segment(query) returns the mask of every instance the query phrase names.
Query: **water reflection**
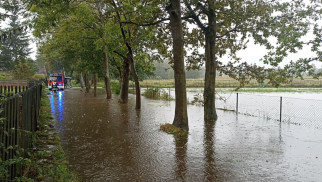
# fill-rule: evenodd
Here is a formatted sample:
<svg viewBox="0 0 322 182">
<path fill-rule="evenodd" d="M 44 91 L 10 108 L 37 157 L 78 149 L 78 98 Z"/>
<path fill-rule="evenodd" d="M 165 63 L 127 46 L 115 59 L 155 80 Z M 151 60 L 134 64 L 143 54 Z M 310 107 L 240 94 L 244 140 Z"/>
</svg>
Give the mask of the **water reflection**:
<svg viewBox="0 0 322 182">
<path fill-rule="evenodd" d="M 53 92 L 50 92 L 50 101 L 51 111 L 54 116 L 55 114 L 55 107 L 54 96 Z"/>
<path fill-rule="evenodd" d="M 59 130 L 61 130 L 62 125 L 61 123 L 63 122 L 64 118 L 63 111 L 64 113 L 64 92 L 62 91 L 55 92 L 51 91 L 50 94 L 50 103 L 51 111 L 54 116 L 57 116 L 54 118 L 58 119 L 58 120 L 60 124 Z"/>
<path fill-rule="evenodd" d="M 187 149 L 188 135 L 180 138 L 175 138 L 175 148 L 176 166 L 176 170 L 175 168 L 176 174 L 176 180 L 185 181 L 187 169 L 186 162 L 187 153 Z"/>
<path fill-rule="evenodd" d="M 214 181 L 216 176 L 215 169 L 214 144 L 214 132 L 215 122 L 211 122 L 213 123 L 205 123 L 204 128 L 204 146 L 205 160 L 204 158 L 205 164 L 205 175 L 206 181 Z"/>
<path fill-rule="evenodd" d="M 59 91 L 58 94 L 58 113 L 59 117 L 58 117 L 60 122 L 62 122 L 64 119 L 63 115 L 64 107 L 63 100 L 64 102 L 63 97 L 63 93 L 65 92 Z"/>
</svg>

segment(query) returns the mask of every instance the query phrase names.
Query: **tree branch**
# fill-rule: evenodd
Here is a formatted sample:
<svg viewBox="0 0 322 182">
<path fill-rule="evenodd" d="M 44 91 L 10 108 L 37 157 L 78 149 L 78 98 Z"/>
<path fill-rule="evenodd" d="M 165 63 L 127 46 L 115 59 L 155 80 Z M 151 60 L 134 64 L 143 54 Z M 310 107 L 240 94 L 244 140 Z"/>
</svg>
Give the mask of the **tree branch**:
<svg viewBox="0 0 322 182">
<path fill-rule="evenodd" d="M 199 15 L 195 15 L 197 14 L 195 12 L 187 1 L 188 0 L 184 0 L 184 2 L 187 7 L 189 11 L 188 16 L 192 18 L 197 24 L 202 31 L 205 32 L 207 28 L 201 21 L 199 18 Z"/>
<path fill-rule="evenodd" d="M 156 25 L 165 21 L 167 21 L 171 19 L 169 18 L 163 18 L 159 20 L 154 22 L 146 23 L 138 23 L 130 21 L 131 22 L 122 22 L 120 23 L 129 24 L 133 24 L 139 26 L 151 26 Z"/>
<path fill-rule="evenodd" d="M 229 33 L 234 32 L 238 32 L 238 28 L 237 30 L 238 26 L 237 24 L 234 28 L 228 31 L 222 35 L 218 36 L 216 34 L 216 38 L 222 38 L 228 35 Z"/>
<path fill-rule="evenodd" d="M 115 53 L 121 57 L 125 59 L 126 59 L 128 58 L 117 51 L 115 49 L 113 52 Z"/>
</svg>

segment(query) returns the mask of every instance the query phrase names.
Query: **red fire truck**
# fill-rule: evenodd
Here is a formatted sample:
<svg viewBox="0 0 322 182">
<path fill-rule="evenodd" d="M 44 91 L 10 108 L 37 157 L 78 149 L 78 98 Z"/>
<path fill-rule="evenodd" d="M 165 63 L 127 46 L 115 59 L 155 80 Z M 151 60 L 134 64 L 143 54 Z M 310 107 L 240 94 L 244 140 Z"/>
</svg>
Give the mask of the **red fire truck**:
<svg viewBox="0 0 322 182">
<path fill-rule="evenodd" d="M 64 80 L 65 82 L 64 75 L 62 74 L 50 74 L 48 81 L 48 86 L 49 90 L 52 90 L 56 83 L 56 85 L 58 90 L 64 90 Z"/>
</svg>

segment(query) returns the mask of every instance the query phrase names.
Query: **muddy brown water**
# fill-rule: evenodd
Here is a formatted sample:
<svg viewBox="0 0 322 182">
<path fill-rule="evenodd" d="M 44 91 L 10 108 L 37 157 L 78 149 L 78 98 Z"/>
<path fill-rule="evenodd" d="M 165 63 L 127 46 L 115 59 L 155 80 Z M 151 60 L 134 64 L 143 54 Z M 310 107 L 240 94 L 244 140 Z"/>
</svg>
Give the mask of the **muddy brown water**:
<svg viewBox="0 0 322 182">
<path fill-rule="evenodd" d="M 105 100 L 102 89 L 96 98 L 91 94 L 86 96 L 77 88 L 49 94 L 52 112 L 55 119 L 55 126 L 62 140 L 62 145 L 67 155 L 70 169 L 76 173 L 81 181 L 322 181 L 322 130 L 307 127 L 284 124 L 274 121 L 241 115 L 230 112 L 218 111 L 219 119 L 215 124 L 204 124 L 203 117 L 203 107 L 188 105 L 189 123 L 190 130 L 188 138 L 177 142 L 172 135 L 159 131 L 160 124 L 171 123 L 174 116 L 174 102 L 150 100 L 142 97 L 142 111 L 135 111 L 135 98 L 131 94 L 128 105 L 118 104 L 116 94 L 111 101 Z"/>
</svg>

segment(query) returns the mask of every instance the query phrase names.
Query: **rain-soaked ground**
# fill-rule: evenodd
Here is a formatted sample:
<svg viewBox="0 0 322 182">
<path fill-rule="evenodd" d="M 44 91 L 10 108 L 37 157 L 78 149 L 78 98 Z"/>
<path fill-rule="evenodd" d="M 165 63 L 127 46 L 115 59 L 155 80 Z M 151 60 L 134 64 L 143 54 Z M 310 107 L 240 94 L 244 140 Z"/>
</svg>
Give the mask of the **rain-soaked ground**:
<svg viewBox="0 0 322 182">
<path fill-rule="evenodd" d="M 114 100 L 108 101 L 104 99 L 104 94 L 100 93 L 96 98 L 91 95 L 86 96 L 78 89 L 67 89 L 67 90 L 49 95 L 57 129 L 62 140 L 62 144 L 70 164 L 70 169 L 78 175 L 81 181 L 216 181 L 322 181 L 322 130 L 301 126 L 280 123 L 275 121 L 241 115 L 237 115 L 233 112 L 218 111 L 219 118 L 215 125 L 205 125 L 203 119 L 203 107 L 188 105 L 189 123 L 190 129 L 188 139 L 181 141 L 176 141 L 172 135 L 159 131 L 160 124 L 172 122 L 174 115 L 174 102 L 149 100 L 142 96 L 142 111 L 135 111 L 135 97 L 130 95 L 129 104 L 125 105 L 117 103 L 117 96 L 113 95 Z"/>
</svg>

